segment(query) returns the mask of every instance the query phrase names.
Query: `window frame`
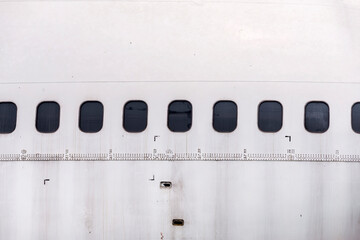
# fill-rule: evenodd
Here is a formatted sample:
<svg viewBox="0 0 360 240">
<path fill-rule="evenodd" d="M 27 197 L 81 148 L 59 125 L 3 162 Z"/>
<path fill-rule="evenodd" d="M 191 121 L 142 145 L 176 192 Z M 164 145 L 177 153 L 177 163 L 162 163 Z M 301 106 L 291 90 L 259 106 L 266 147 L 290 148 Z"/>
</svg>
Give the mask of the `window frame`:
<svg viewBox="0 0 360 240">
<path fill-rule="evenodd" d="M 212 112 L 212 126 L 214 130 L 215 131 L 219 133 L 231 133 L 235 131 L 237 129 L 238 125 L 238 106 L 236 102 L 232 100 L 220 100 L 216 101 L 213 105 Z M 222 102 L 230 102 L 234 104 L 235 104 L 236 110 L 236 123 L 235 128 L 231 131 L 218 131 L 216 128 L 215 130 L 214 123 L 214 109 L 216 105 L 217 104 Z"/>
<path fill-rule="evenodd" d="M 284 108 L 281 102 L 276 100 L 263 100 L 258 104 L 257 111 L 257 126 L 259 130 L 260 131 L 264 133 L 276 133 L 282 130 L 284 123 Z M 280 104 L 281 108 L 281 125 L 279 129 L 280 130 L 274 131 L 265 131 L 260 128 L 259 123 L 260 108 L 261 104 L 265 103 L 266 102 L 275 102 Z"/>
<path fill-rule="evenodd" d="M 320 100 L 312 100 L 310 101 L 309 101 L 305 104 L 304 109 L 304 113 L 303 118 L 304 126 L 305 130 L 309 133 L 316 134 L 322 134 L 327 132 L 330 128 L 330 107 L 328 103 L 324 101 Z M 328 110 L 328 126 L 326 130 L 322 132 L 313 132 L 309 131 L 306 127 L 306 108 L 308 104 L 310 104 L 311 103 L 323 103 L 327 106 Z"/>
<path fill-rule="evenodd" d="M 81 132 L 89 134 L 99 133 L 103 128 L 104 124 L 104 120 L 105 112 L 104 104 L 99 100 L 86 100 L 80 104 L 79 110 L 78 121 L 78 127 Z M 83 129 L 81 129 L 81 111 L 82 107 L 85 103 L 89 103 L 90 102 L 96 102 L 101 104 L 102 108 L 102 121 L 101 128 L 97 131 L 93 131 L 89 132 L 87 131 L 83 131 Z"/>
<path fill-rule="evenodd" d="M 0 101 L 0 104 L 8 103 L 9 104 L 13 104 L 15 107 L 15 122 L 13 130 L 11 132 L 7 132 L 1 133 L 0 131 L 0 135 L 1 135 L 5 134 L 3 135 L 11 134 L 15 131 L 17 127 L 18 117 L 18 107 L 16 103 L 11 101 Z"/>
<path fill-rule="evenodd" d="M 148 123 L 148 115 L 149 109 L 148 105 L 145 101 L 141 100 L 130 100 L 126 102 L 123 107 L 122 126 L 125 131 L 129 133 L 139 133 L 143 132 L 147 129 Z M 125 126 L 125 108 L 128 103 L 130 103 L 131 102 L 141 102 L 145 103 L 146 107 L 146 123 L 145 128 L 141 131 L 129 131 L 125 128 L 124 124 Z"/>
<path fill-rule="evenodd" d="M 61 116 L 61 107 L 59 103 L 55 101 L 47 100 L 41 102 L 37 105 L 36 109 L 35 122 L 35 127 L 37 131 L 37 132 L 41 133 L 48 134 L 54 133 L 58 131 L 60 127 L 61 121 L 60 122 Z M 43 103 L 56 103 L 59 107 L 59 112 L 58 125 L 55 131 L 49 132 L 45 132 L 39 131 L 37 124 L 38 116 L 38 111 L 41 104 L 45 104 Z"/>
<path fill-rule="evenodd" d="M 167 126 L 170 131 L 174 133 L 184 133 L 190 131 L 192 129 L 193 121 L 193 106 L 191 102 L 187 100 L 183 99 L 176 99 L 178 100 L 174 100 L 169 103 L 167 109 Z M 173 131 L 169 126 L 169 108 L 172 103 L 174 103 L 175 102 L 188 102 L 190 104 L 191 108 L 191 123 L 189 129 L 185 131 Z"/>
<path fill-rule="evenodd" d="M 353 131 L 354 132 L 357 134 L 360 134 L 360 131 L 355 131 L 353 127 L 353 107 L 357 104 L 359 104 L 360 106 L 360 101 L 353 103 L 353 105 L 351 107 L 350 116 L 350 120 L 351 128 Z"/>
</svg>

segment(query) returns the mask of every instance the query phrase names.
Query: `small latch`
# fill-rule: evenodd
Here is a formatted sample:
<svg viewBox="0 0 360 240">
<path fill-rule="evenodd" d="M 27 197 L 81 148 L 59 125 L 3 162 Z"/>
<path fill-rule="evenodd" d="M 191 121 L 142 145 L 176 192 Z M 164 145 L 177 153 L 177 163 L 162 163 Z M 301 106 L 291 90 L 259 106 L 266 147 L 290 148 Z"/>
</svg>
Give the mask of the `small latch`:
<svg viewBox="0 0 360 240">
<path fill-rule="evenodd" d="M 172 221 L 172 225 L 177 226 L 183 226 L 184 224 L 184 220 L 182 219 L 173 219 Z"/>
<path fill-rule="evenodd" d="M 161 181 L 160 184 L 160 188 L 171 188 L 172 187 L 172 183 L 169 181 Z"/>
</svg>

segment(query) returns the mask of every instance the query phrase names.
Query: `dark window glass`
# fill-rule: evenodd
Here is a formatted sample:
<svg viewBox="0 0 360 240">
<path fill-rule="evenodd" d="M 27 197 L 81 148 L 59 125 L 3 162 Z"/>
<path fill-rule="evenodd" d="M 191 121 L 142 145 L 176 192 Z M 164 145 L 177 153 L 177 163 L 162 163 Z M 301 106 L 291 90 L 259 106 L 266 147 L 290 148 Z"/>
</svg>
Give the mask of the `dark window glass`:
<svg viewBox="0 0 360 240">
<path fill-rule="evenodd" d="M 268 132 L 275 132 L 279 131 L 282 127 L 283 109 L 281 103 L 280 103 L 276 101 L 264 101 L 259 105 L 258 110 L 258 126 L 261 131 Z"/>
<path fill-rule="evenodd" d="M 124 108 L 123 119 L 123 125 L 124 129 L 128 132 L 141 132 L 145 130 L 147 126 L 147 115 L 148 111 L 147 104 L 143 101 L 130 101 L 125 104 Z"/>
<path fill-rule="evenodd" d="M 324 102 L 311 102 L 306 105 L 305 110 L 305 127 L 307 131 L 314 133 L 322 133 L 328 130 L 329 126 L 329 109 L 328 105 Z"/>
<path fill-rule="evenodd" d="M 98 132 L 102 129 L 103 123 L 103 112 L 104 112 L 102 103 L 101 103 L 97 101 L 87 101 L 82 104 L 80 108 L 79 127 L 81 131 L 89 133 L 93 133 Z"/>
<path fill-rule="evenodd" d="M 60 115 L 60 107 L 58 103 L 54 102 L 43 102 L 38 105 L 37 109 L 36 122 L 36 127 L 39 132 L 46 133 L 51 133 L 56 132 L 59 127 Z"/>
<path fill-rule="evenodd" d="M 234 102 L 230 101 L 220 101 L 216 102 L 213 108 L 213 127 L 216 131 L 221 132 L 231 132 L 235 130 L 237 126 L 237 106 Z"/>
<path fill-rule="evenodd" d="M 5 134 L 10 133 L 14 131 L 16 126 L 17 111 L 17 107 L 14 103 L 10 102 L 1 102 L 0 105 L 0 132 L 1 134 Z"/>
<path fill-rule="evenodd" d="M 168 127 L 171 131 L 176 132 L 185 132 L 189 130 L 191 128 L 192 124 L 192 106 L 190 102 L 183 100 L 178 100 L 170 103 L 168 107 Z"/>
<path fill-rule="evenodd" d="M 360 102 L 356 103 L 352 106 L 351 119 L 352 128 L 356 133 L 360 133 Z"/>
</svg>

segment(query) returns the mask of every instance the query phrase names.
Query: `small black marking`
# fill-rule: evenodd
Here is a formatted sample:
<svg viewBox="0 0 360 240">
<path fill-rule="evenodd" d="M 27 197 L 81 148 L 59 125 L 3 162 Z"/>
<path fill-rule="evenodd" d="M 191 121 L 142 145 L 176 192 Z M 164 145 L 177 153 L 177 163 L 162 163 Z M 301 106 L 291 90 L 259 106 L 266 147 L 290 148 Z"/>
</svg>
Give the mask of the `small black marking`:
<svg viewBox="0 0 360 240">
<path fill-rule="evenodd" d="M 44 179 L 44 186 L 48 180 L 49 181 L 51 180 L 49 179 Z"/>
<path fill-rule="evenodd" d="M 154 138 L 154 143 L 156 141 L 158 137 L 161 137 L 159 135 L 155 135 Z"/>
<path fill-rule="evenodd" d="M 286 139 L 287 137 L 290 143 L 291 141 L 291 136 L 285 136 Z"/>
<path fill-rule="evenodd" d="M 155 180 L 155 176 L 153 175 L 152 179 L 149 179 L 149 181 L 154 181 Z"/>
</svg>

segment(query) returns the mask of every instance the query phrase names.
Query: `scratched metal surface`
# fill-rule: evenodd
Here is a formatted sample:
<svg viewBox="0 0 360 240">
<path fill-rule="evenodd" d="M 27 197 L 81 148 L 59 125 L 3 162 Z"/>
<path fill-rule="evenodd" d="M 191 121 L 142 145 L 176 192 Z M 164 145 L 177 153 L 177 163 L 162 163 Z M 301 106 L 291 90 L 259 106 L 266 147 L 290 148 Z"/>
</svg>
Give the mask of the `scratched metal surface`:
<svg viewBox="0 0 360 240">
<path fill-rule="evenodd" d="M 0 101 L 14 101 L 18 107 L 17 128 L 12 134 L 0 134 L 0 239 L 13 240 L 77 239 L 234 239 L 319 240 L 360 239 L 360 135 L 353 132 L 350 123 L 351 105 L 360 100 L 360 5 L 357 0 L 215 1 L 0 1 Z M 166 127 L 167 104 L 175 99 L 188 99 L 193 105 L 193 125 L 189 133 L 173 134 Z M 136 135 L 125 132 L 121 125 L 123 104 L 132 98 L 146 101 L 149 107 L 148 128 Z M 79 106 L 84 100 L 99 100 L 105 105 L 104 126 L 101 132 L 94 134 L 81 133 L 77 127 Z M 322 135 L 305 132 L 303 120 L 305 103 L 312 100 L 326 101 L 330 107 L 330 129 Z M 283 128 L 276 134 L 263 133 L 257 129 L 257 105 L 264 100 L 276 100 L 282 103 L 284 110 Z M 212 108 L 215 101 L 226 99 L 238 104 L 238 126 L 233 133 L 221 134 L 212 129 Z M 61 106 L 60 129 L 55 134 L 40 134 L 35 129 L 35 108 L 43 100 L 56 100 Z M 173 218 L 184 218 L 185 226 L 171 226 Z M 160 188 L 160 181 L 172 181 L 171 189 Z"/>
<path fill-rule="evenodd" d="M 161 239 L 161 235 L 166 239 L 351 239 L 359 239 L 360 231 L 360 173 L 360 165 L 356 163 L 265 162 L 121 162 L 11 162 L 1 163 L 0 174 L 0 194 L 1 198 L 0 239 Z M 173 218 L 182 218 L 186 222 L 182 227 L 170 225 Z M 172 189 L 161 189 L 159 185 L 160 181 L 172 181 Z M 51 179 L 43 185 L 44 178 Z"/>
</svg>

